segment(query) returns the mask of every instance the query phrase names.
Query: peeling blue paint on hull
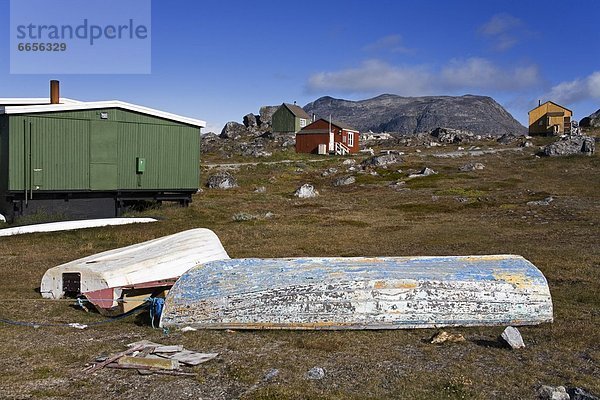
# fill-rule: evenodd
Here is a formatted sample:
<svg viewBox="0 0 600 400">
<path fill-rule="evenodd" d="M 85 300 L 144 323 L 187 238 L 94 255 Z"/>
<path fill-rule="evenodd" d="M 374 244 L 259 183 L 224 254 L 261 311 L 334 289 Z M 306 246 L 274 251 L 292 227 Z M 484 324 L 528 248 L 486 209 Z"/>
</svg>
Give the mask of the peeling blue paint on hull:
<svg viewBox="0 0 600 400">
<path fill-rule="evenodd" d="M 452 326 L 511 325 L 527 325 L 553 322 L 552 302 L 546 279 L 536 267 L 521 256 L 507 255 L 488 256 L 333 258 L 232 259 L 211 262 L 191 269 L 178 280 L 167 296 L 160 325 L 167 328 L 189 326 L 205 329 L 404 329 Z"/>
</svg>

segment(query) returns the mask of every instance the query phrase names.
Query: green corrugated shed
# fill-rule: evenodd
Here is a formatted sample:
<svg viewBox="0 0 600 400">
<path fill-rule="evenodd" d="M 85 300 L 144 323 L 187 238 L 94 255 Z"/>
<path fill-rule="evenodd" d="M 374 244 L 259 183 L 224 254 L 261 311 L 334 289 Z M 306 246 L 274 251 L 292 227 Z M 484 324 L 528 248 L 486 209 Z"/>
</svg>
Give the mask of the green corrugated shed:
<svg viewBox="0 0 600 400">
<path fill-rule="evenodd" d="M 203 122 L 119 102 L 99 102 L 66 104 L 0 107 L 0 192 L 6 203 L 18 201 L 31 201 L 52 193 L 68 193 L 81 196 L 87 193 L 113 193 L 116 201 L 119 194 L 128 193 L 122 197 L 154 198 L 159 194 L 181 192 L 191 199 L 191 195 L 199 186 L 199 156 L 200 128 Z"/>
<path fill-rule="evenodd" d="M 295 133 L 311 122 L 310 116 L 300 107 L 294 104 L 283 103 L 272 115 L 272 131 L 276 133 Z"/>
</svg>

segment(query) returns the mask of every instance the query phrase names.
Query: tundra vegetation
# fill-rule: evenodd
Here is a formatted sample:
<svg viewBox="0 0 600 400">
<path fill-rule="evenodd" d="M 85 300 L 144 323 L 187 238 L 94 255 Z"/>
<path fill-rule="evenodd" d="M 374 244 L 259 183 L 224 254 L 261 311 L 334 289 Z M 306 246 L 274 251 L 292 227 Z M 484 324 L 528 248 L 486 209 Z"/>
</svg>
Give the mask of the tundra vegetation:
<svg viewBox="0 0 600 400">
<path fill-rule="evenodd" d="M 443 153 L 457 150 L 457 145 L 397 148 L 404 153 L 401 164 L 373 167 L 362 173 L 357 168 L 367 156 L 355 156 L 356 164 L 343 163 L 347 158 L 276 152 L 269 158 L 220 158 L 218 154 L 203 155 L 201 187 L 217 169 L 206 164 L 254 161 L 258 164 L 229 167 L 239 186 L 225 190 L 204 188 L 187 208 L 167 204 L 131 215 L 161 217 L 160 223 L 8 237 L 0 239 L 0 319 L 55 324 L 77 322 L 90 325 L 83 330 L 60 326 L 18 326 L 0 323 L 2 364 L 1 399 L 101 398 L 138 399 L 148 398 L 259 399 L 317 399 L 448 398 L 453 399 L 536 398 L 540 385 L 579 387 L 600 395 L 600 156 L 538 157 L 534 155 L 549 138 L 533 138 L 533 147 L 472 156 L 438 157 Z M 341 331 L 225 331 L 165 332 L 151 328 L 146 313 L 105 324 L 92 325 L 106 319 L 93 312 L 86 313 L 69 301 L 42 301 L 37 289 L 46 269 L 91 254 L 198 227 L 214 229 L 231 257 L 461 255 L 518 253 L 533 262 L 547 277 L 553 298 L 555 323 L 519 328 L 526 347 L 515 351 L 503 346 L 498 337 L 506 327 L 447 328 L 448 333 L 463 336 L 465 340 L 441 344 L 430 343 L 436 330 Z M 103 369 L 88 377 L 80 371 L 98 356 L 121 352 L 125 344 L 144 339 L 205 352 L 219 352 L 219 358 L 193 368 L 194 377 L 144 376 L 133 371 Z M 311 183 L 321 195 L 303 199 L 292 195 L 304 183 Z M 436 174 L 407 180 L 407 176 L 430 167 Z M 507 147 L 491 140 L 474 144 L 482 149 Z M 354 175 L 356 182 L 334 187 L 335 179 Z M 460 171 L 467 163 L 482 163 L 486 168 Z M 266 163 L 284 159 L 293 159 L 287 163 Z M 317 380 L 309 371 L 319 371 Z M 236 218 L 242 214 L 256 217 Z M 551 197 L 551 202 L 538 202 Z"/>
</svg>

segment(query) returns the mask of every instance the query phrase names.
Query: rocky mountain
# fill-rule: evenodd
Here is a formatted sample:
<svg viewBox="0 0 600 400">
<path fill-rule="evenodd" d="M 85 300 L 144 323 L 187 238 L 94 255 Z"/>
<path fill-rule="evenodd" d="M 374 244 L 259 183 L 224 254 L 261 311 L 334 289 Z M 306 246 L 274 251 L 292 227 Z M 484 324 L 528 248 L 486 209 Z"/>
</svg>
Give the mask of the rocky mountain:
<svg viewBox="0 0 600 400">
<path fill-rule="evenodd" d="M 579 126 L 584 127 L 600 127 L 600 110 L 598 110 L 590 115 L 590 116 L 584 118 L 580 121 Z"/>
<path fill-rule="evenodd" d="M 428 132 L 440 127 L 469 131 L 475 134 L 500 136 L 506 134 L 524 134 L 527 130 L 518 121 L 491 97 L 474 95 L 452 96 L 403 97 L 389 94 L 384 94 L 371 99 L 356 101 L 337 99 L 328 96 L 320 98 L 306 105 L 303 109 L 310 115 L 315 114 L 320 118 L 328 118 L 330 114 L 333 120 L 344 122 L 363 132 L 369 131 L 378 132 L 394 132 L 402 134 L 411 134 L 423 132 Z"/>
</svg>

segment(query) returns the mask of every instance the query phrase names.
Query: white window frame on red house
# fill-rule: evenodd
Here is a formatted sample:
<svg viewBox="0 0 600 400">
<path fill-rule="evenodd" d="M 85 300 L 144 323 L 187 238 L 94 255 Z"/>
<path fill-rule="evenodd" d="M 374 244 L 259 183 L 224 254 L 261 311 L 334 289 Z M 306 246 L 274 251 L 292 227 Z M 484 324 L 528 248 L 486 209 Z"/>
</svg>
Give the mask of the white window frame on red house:
<svg viewBox="0 0 600 400">
<path fill-rule="evenodd" d="M 354 145 L 354 133 L 352 132 L 348 132 L 347 135 L 347 143 L 349 147 L 353 147 Z"/>
</svg>

